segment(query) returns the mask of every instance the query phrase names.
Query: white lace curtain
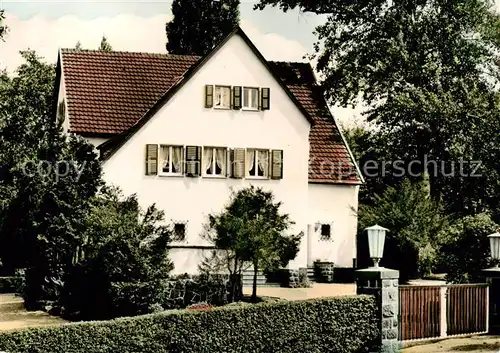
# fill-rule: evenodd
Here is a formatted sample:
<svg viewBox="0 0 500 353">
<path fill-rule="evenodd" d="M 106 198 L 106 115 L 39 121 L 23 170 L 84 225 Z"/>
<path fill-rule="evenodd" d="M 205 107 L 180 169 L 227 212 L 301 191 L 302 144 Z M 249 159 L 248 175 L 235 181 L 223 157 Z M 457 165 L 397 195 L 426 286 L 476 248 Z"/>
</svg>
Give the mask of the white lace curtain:
<svg viewBox="0 0 500 353">
<path fill-rule="evenodd" d="M 203 170 L 204 170 L 206 174 L 210 174 L 210 169 L 212 165 L 213 151 L 213 149 L 211 148 L 204 148 L 203 153 Z"/>
<path fill-rule="evenodd" d="M 163 172 L 169 172 L 169 146 L 161 146 L 161 154 L 162 166 Z"/>
<path fill-rule="evenodd" d="M 221 148 L 220 148 L 216 150 L 216 161 L 217 165 L 220 169 L 221 170 L 221 174 L 224 174 L 226 169 L 226 150 Z"/>
<path fill-rule="evenodd" d="M 181 173 L 182 157 L 182 147 L 172 147 L 172 164 L 173 168 L 172 172 L 177 173 Z"/>
<path fill-rule="evenodd" d="M 247 173 L 251 173 L 249 172 L 254 168 L 255 158 L 255 151 L 251 150 L 247 150 L 246 167 L 246 168 Z"/>
<path fill-rule="evenodd" d="M 268 167 L 268 153 L 265 151 L 259 151 L 257 156 L 258 160 L 258 164 L 259 170 L 260 171 L 259 175 L 267 175 Z"/>
</svg>

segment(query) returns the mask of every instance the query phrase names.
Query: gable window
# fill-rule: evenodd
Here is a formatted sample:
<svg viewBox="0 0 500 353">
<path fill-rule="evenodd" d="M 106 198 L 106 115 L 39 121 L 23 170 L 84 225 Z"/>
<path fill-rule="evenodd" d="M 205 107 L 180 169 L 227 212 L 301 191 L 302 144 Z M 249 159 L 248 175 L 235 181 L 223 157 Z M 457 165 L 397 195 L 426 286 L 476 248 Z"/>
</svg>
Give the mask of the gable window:
<svg viewBox="0 0 500 353">
<path fill-rule="evenodd" d="M 186 224 L 184 223 L 175 223 L 174 226 L 172 240 L 175 241 L 184 241 L 186 236 Z"/>
<path fill-rule="evenodd" d="M 258 110 L 259 108 L 259 90 L 258 88 L 254 88 L 244 87 L 243 92 L 243 109 L 254 110 Z"/>
<path fill-rule="evenodd" d="M 215 86 L 214 95 L 214 108 L 230 109 L 231 89 L 231 87 L 221 86 Z"/>
<path fill-rule="evenodd" d="M 160 145 L 160 167 L 159 174 L 164 175 L 182 175 L 182 166 L 183 146 L 178 146 Z"/>
<path fill-rule="evenodd" d="M 209 176 L 225 176 L 226 174 L 227 156 L 227 152 L 226 148 L 218 147 L 204 147 L 203 156 L 203 169 L 204 175 Z"/>
<path fill-rule="evenodd" d="M 246 160 L 246 172 L 248 177 L 256 177 L 267 178 L 269 173 L 269 150 L 251 149 L 247 149 Z"/>
</svg>

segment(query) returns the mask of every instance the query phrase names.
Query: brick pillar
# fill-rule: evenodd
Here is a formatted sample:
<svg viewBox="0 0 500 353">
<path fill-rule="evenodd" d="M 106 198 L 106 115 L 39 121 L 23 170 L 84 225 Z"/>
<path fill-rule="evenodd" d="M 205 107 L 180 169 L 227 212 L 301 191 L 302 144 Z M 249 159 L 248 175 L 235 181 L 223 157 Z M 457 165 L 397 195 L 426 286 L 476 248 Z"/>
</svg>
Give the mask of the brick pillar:
<svg viewBox="0 0 500 353">
<path fill-rule="evenodd" d="M 357 294 L 363 294 L 374 295 L 377 301 L 379 308 L 379 326 L 381 334 L 380 337 L 380 352 L 389 353 L 400 352 L 400 346 L 398 341 L 399 329 L 399 271 L 383 268 L 379 268 L 369 268 L 356 271 L 356 282 Z"/>
</svg>

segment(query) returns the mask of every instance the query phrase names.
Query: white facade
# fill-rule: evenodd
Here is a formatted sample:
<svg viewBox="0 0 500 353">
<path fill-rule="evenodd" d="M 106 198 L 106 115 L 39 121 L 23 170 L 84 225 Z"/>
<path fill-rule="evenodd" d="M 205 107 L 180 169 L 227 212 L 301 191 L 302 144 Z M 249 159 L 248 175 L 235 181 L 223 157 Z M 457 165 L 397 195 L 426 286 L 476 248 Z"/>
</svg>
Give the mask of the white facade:
<svg viewBox="0 0 500 353">
<path fill-rule="evenodd" d="M 241 37 L 235 34 L 158 111 L 153 117 L 107 160 L 103 164 L 104 179 L 109 183 L 119 186 L 125 194 L 136 193 L 142 206 L 146 207 L 154 203 L 165 212 L 167 221 L 186 222 L 186 237 L 183 242 L 172 243 L 176 247 L 169 252 L 175 266 L 174 273 L 196 272 L 206 248 L 210 246 L 201 236 L 208 214 L 220 212 L 228 201 L 233 188 L 242 188 L 252 184 L 273 192 L 277 201 L 283 202 L 282 211 L 288 213 L 295 224 L 293 234 L 304 233 L 299 254 L 290 264 L 291 268 L 303 267 L 315 260 L 331 261 L 342 267 L 351 267 L 355 253 L 356 218 L 358 185 L 312 184 L 308 182 L 309 140 L 310 123 Z M 244 179 L 236 179 L 221 177 L 200 177 L 145 175 L 145 148 L 147 144 L 215 147 L 276 149 L 283 150 L 283 180 Z M 272 94 L 271 109 L 266 111 L 227 110 L 205 107 L 205 88 L 206 84 L 217 85 L 259 87 L 269 87 Z M 321 240 L 321 232 L 307 233 L 308 225 L 331 224 L 331 240 Z M 94 146 L 104 142 L 92 139 Z"/>
</svg>

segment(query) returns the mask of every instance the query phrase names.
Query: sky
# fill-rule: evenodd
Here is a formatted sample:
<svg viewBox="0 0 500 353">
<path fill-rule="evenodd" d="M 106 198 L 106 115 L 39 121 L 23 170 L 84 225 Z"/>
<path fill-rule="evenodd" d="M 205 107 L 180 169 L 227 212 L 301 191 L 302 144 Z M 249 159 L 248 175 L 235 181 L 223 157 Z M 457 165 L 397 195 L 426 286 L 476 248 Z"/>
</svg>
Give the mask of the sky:
<svg viewBox="0 0 500 353">
<path fill-rule="evenodd" d="M 166 36 L 165 31 L 165 23 L 171 19 L 171 1 L 157 0 L 78 0 L 51 1 L 31 0 L 0 0 L 0 9 L 6 10 L 6 23 L 9 28 L 9 32 L 4 41 L 0 41 L 0 70 L 5 69 L 12 73 L 22 62 L 19 50 L 33 49 L 48 62 L 56 63 L 58 48 L 73 48 L 79 40 L 85 49 L 97 49 L 103 35 L 107 37 L 114 50 L 165 53 Z M 285 13 L 276 8 L 267 8 L 262 11 L 252 10 L 257 0 L 242 0 L 240 7 L 242 28 L 267 59 L 279 61 L 306 61 L 303 56 L 313 51 L 313 45 L 316 40 L 314 32 L 315 27 L 325 22 L 325 17 L 296 10 Z M 360 119 L 361 108 L 352 109 L 335 108 L 334 113 L 337 119 L 345 123 Z"/>
</svg>

